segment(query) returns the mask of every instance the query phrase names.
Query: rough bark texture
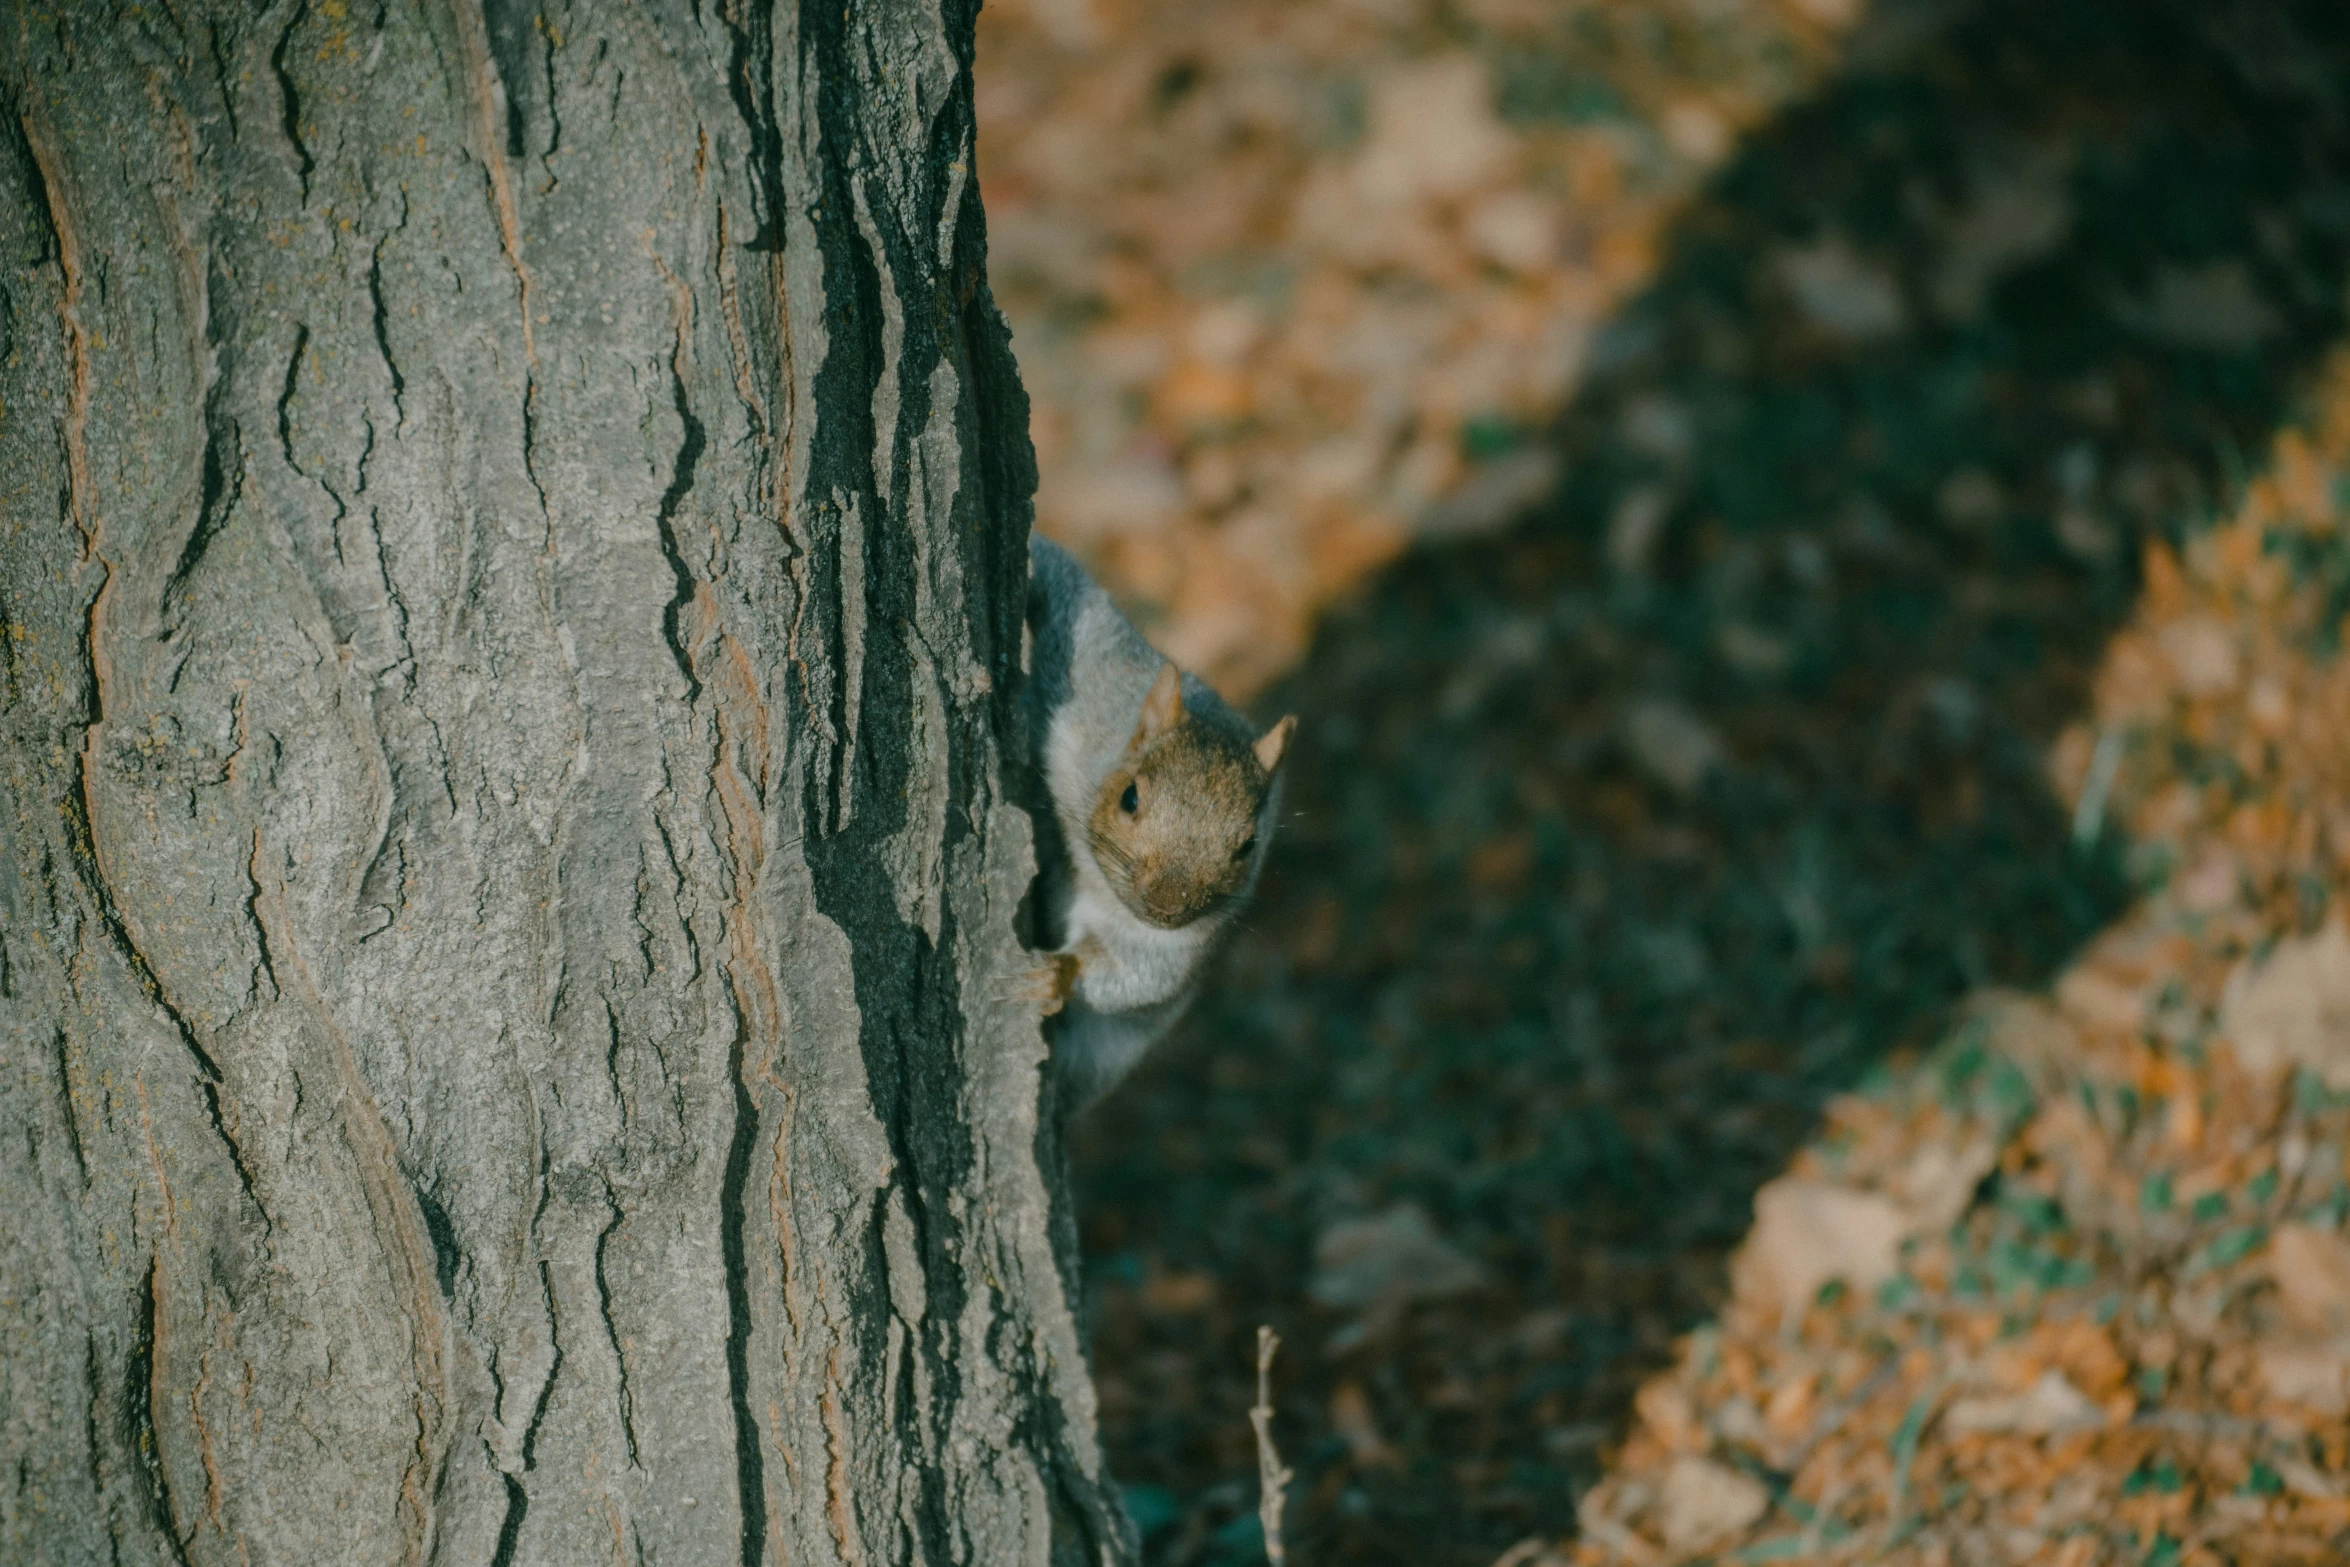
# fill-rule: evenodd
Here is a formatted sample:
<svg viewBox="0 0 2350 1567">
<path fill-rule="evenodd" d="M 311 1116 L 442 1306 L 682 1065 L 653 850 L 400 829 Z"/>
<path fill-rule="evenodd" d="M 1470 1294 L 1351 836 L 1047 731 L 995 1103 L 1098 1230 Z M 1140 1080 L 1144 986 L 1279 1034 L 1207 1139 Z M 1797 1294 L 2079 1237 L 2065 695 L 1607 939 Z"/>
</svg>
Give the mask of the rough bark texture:
<svg viewBox="0 0 2350 1567">
<path fill-rule="evenodd" d="M 986 292 L 971 146 L 968 4 L 814 5 L 162 0 L 126 7 L 13 0 L 0 50 L 0 1503 L 0 1559 L 12 1563 L 1046 1563 L 1123 1559 L 1039 1154 L 1039 1043 L 1012 928 L 1030 864 L 1028 820 L 1006 793 L 1031 461 L 1007 340 Z"/>
</svg>

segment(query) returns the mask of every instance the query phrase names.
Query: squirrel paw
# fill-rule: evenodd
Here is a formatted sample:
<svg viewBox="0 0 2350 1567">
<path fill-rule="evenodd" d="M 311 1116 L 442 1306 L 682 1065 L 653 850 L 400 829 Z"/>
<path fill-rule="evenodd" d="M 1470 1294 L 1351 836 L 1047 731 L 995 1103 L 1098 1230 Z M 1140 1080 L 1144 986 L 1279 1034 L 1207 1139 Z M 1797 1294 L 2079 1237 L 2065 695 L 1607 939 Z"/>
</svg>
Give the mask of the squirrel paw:
<svg viewBox="0 0 2350 1567">
<path fill-rule="evenodd" d="M 1080 965 L 1077 954 L 1064 952 L 1046 955 L 1045 961 L 1029 970 L 1021 998 L 1039 1006 L 1041 1016 L 1052 1016 L 1061 1011 L 1072 993 L 1078 978 Z"/>
</svg>

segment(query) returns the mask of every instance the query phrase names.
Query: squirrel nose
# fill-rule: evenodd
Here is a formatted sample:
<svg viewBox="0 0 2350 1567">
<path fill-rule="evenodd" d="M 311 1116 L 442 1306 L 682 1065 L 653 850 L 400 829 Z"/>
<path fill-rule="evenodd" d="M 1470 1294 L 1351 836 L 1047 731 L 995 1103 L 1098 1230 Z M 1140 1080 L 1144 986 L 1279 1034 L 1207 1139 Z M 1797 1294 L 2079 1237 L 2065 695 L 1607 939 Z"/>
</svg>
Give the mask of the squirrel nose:
<svg viewBox="0 0 2350 1567">
<path fill-rule="evenodd" d="M 1161 917 L 1172 918 L 1180 916 L 1190 908 L 1194 900 L 1192 890 L 1185 879 L 1174 874 L 1163 872 L 1144 881 L 1140 889 L 1145 906 Z"/>
</svg>

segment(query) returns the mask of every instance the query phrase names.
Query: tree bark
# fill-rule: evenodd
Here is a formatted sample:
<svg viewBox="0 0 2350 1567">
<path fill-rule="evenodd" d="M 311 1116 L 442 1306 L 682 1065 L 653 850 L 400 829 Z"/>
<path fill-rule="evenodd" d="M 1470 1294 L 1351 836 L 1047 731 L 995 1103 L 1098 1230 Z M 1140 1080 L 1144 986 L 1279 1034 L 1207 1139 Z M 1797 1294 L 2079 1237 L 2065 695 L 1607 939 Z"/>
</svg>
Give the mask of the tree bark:
<svg viewBox="0 0 2350 1567">
<path fill-rule="evenodd" d="M 0 19 L 0 952 L 0 1561 L 32 1563 L 1052 1563 L 1127 1559 L 1069 1296 L 1015 912 L 1030 877 L 1029 821 L 1009 789 L 1032 459 L 1007 337 L 986 290 L 972 146 L 970 4 L 769 7 L 747 0 L 622 4 L 176 0 L 133 6 L 15 1 Z"/>
</svg>

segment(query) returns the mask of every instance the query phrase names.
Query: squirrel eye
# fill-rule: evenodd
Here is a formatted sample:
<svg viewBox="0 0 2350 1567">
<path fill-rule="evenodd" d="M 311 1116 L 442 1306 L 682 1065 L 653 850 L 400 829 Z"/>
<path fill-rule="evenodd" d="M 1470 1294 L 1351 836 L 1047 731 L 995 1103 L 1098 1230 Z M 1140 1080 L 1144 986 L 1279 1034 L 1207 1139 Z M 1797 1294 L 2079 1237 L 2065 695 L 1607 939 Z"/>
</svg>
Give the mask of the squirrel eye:
<svg viewBox="0 0 2350 1567">
<path fill-rule="evenodd" d="M 1136 784 L 1130 781 L 1125 788 L 1119 800 L 1120 809 L 1128 815 L 1133 815 L 1137 811 L 1139 802 Z"/>
<path fill-rule="evenodd" d="M 1256 845 L 1256 837 L 1252 834 L 1235 849 L 1232 858 L 1235 862 L 1245 861 L 1253 851 Z"/>
</svg>

